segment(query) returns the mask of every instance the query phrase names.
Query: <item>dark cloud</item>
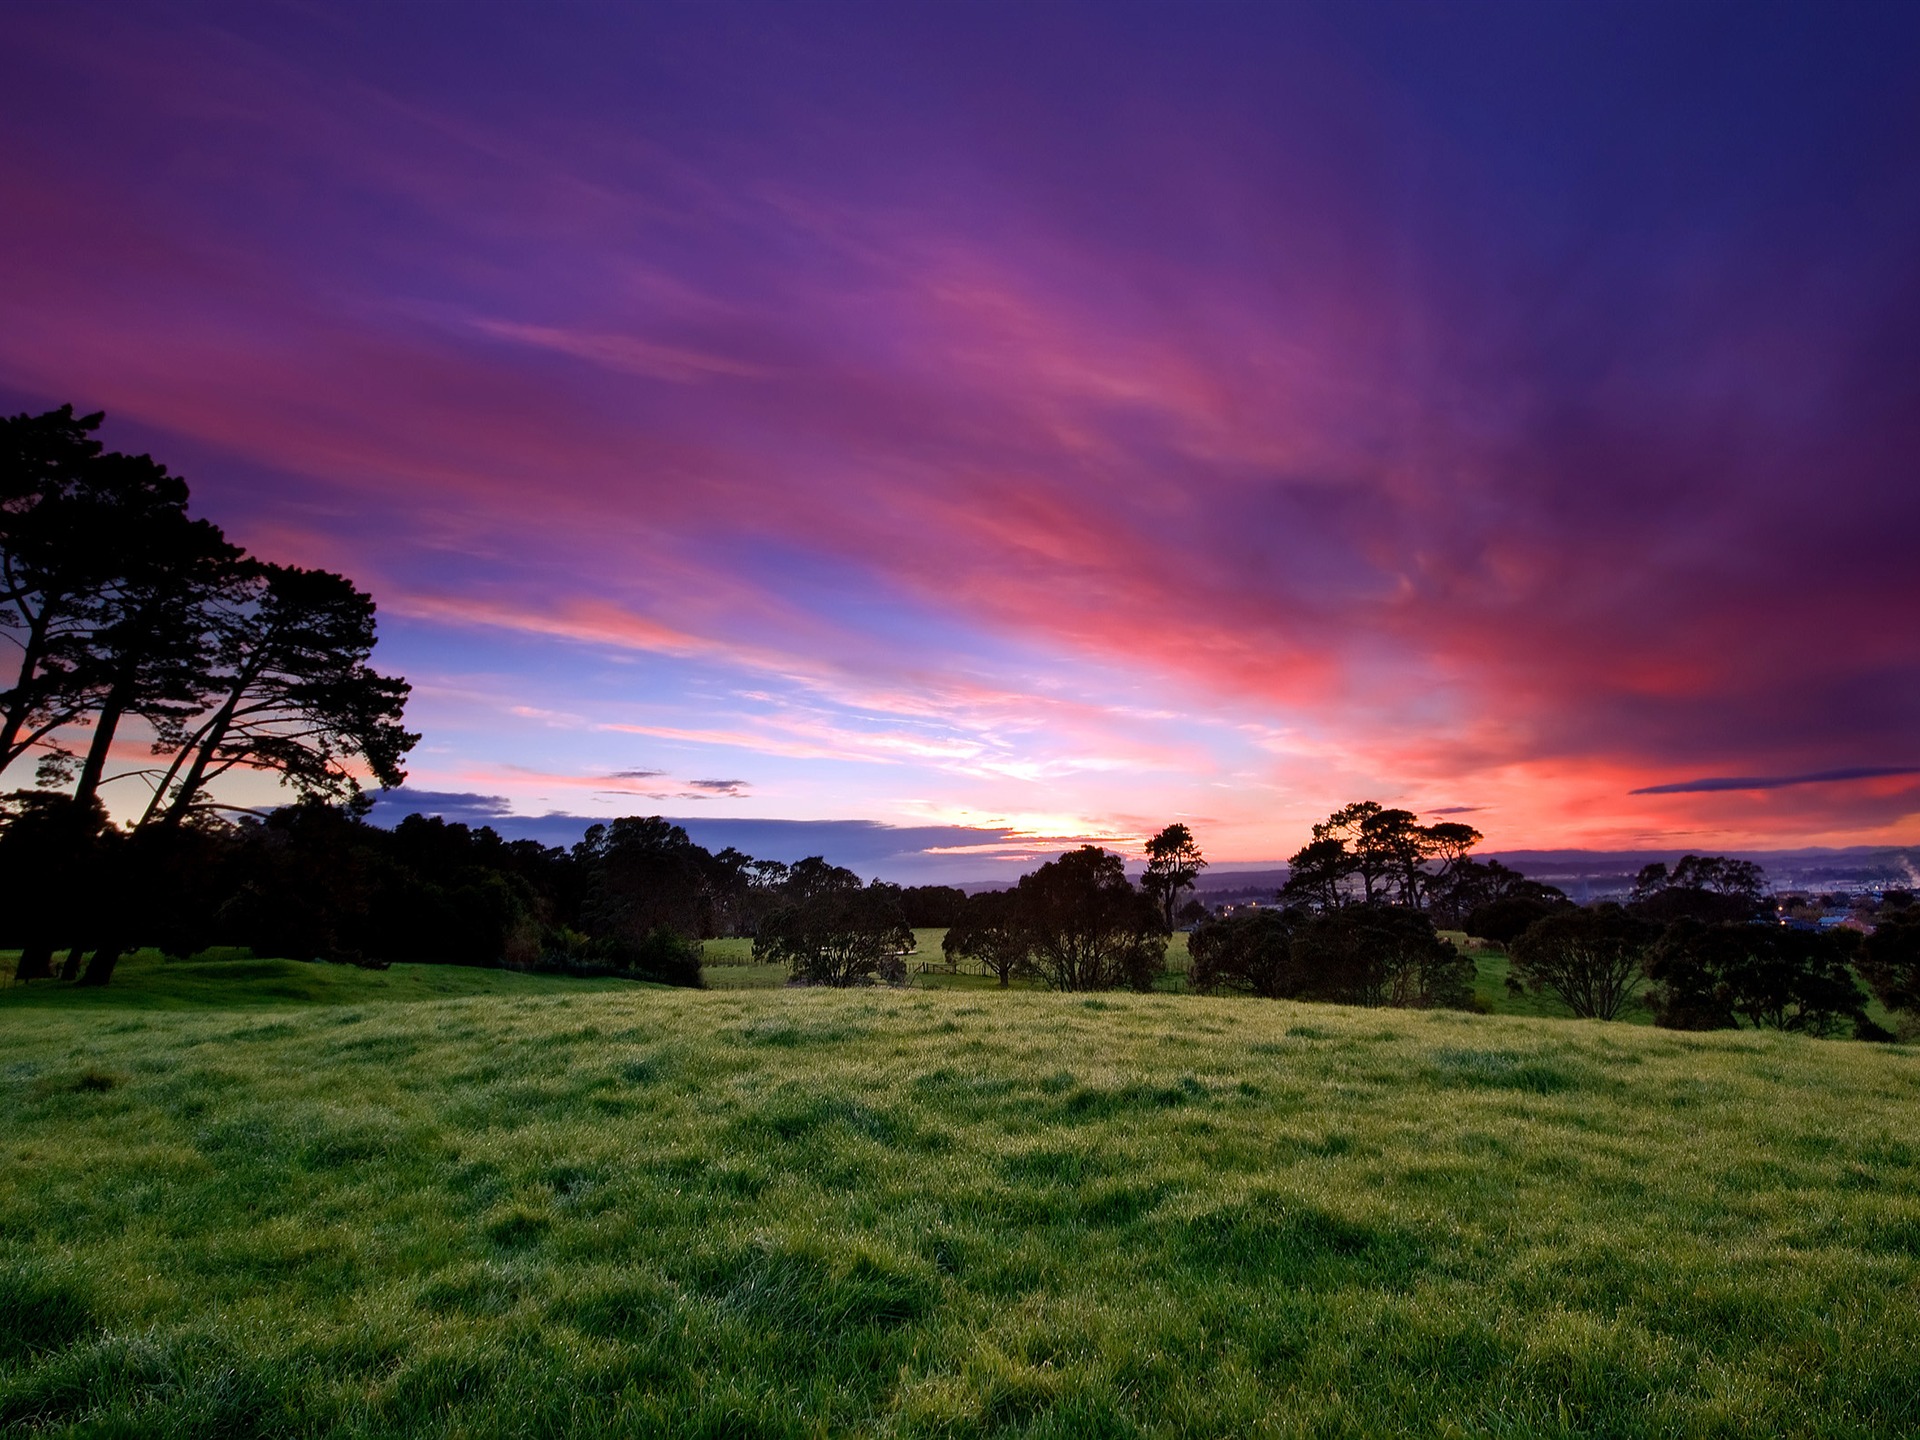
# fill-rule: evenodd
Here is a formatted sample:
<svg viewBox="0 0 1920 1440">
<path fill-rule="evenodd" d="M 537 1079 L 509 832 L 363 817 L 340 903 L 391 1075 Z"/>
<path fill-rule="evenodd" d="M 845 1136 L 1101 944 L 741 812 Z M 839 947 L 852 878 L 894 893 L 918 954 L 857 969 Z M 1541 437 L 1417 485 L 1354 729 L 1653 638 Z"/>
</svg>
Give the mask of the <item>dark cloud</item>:
<svg viewBox="0 0 1920 1440">
<path fill-rule="evenodd" d="M 693 788 L 721 795 L 741 795 L 747 792 L 748 782 L 743 780 L 723 779 L 696 779 L 686 782 Z"/>
<path fill-rule="evenodd" d="M 401 787 L 374 793 L 371 819 L 378 824 L 394 823 L 408 815 L 417 813 L 472 824 L 491 824 L 510 815 L 510 806 L 507 798 L 467 792 L 440 792 Z"/>
<path fill-rule="evenodd" d="M 1708 792 L 1773 790 L 1798 786 L 1890 777 L 1920 775 L 1920 766 L 1883 767 L 1846 768 L 1801 775 L 1769 777 L 1712 777 L 1645 787 L 1629 792 L 1635 795 L 1679 794 Z"/>
<path fill-rule="evenodd" d="M 901 880 L 980 879 L 1011 875 L 1032 867 L 1033 861 L 990 853 L 995 846 L 1022 853 L 1022 844 L 1009 829 L 950 825 L 896 826 L 865 820 L 783 820 L 736 818 L 666 817 L 684 828 L 695 842 L 715 851 L 732 846 L 757 857 L 790 862 L 816 854 L 865 874 Z M 545 844 L 569 846 L 579 840 L 589 826 L 607 819 L 554 812 L 537 816 L 512 815 L 501 797 L 472 793 L 423 791 L 401 788 L 377 795 L 371 822 L 389 827 L 414 812 L 492 828 L 509 839 L 533 839 Z M 954 855 L 934 852 L 967 846 L 974 853 Z"/>
<path fill-rule="evenodd" d="M 643 780 L 657 778 L 667 773 L 661 770 L 651 769 L 632 769 L 612 772 L 607 779 Z"/>
</svg>

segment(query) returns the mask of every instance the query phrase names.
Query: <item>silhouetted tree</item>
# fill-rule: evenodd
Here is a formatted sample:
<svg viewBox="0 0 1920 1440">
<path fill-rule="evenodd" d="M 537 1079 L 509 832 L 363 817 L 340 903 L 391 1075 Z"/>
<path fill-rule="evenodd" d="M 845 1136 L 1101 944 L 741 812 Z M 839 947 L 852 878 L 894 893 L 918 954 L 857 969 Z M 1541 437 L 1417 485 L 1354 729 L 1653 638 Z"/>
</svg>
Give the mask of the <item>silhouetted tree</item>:
<svg viewBox="0 0 1920 1440">
<path fill-rule="evenodd" d="M 1434 896 L 1449 889 L 1457 872 L 1478 862 L 1471 861 L 1470 851 L 1484 839 L 1480 831 L 1462 822 L 1438 822 L 1420 829 L 1423 876 L 1420 883 L 1427 903 L 1431 908 Z M 1423 871 L 1426 864 L 1437 864 L 1439 868 L 1431 873 Z"/>
<path fill-rule="evenodd" d="M 1028 959 L 1028 938 L 1022 926 L 1015 895 L 1010 891 L 988 891 L 966 896 L 943 939 L 943 950 L 949 961 L 968 960 L 978 962 L 1006 989 L 1012 977 L 1026 970 Z"/>
<path fill-rule="evenodd" d="M 83 890 L 90 883 L 94 848 L 108 820 L 97 800 L 83 810 L 68 794 L 23 789 L 0 800 L 0 879 L 9 900 L 0 911 L 0 942 L 21 950 L 14 977 L 21 982 L 52 978 L 54 950 L 71 942 L 72 928 L 81 914 Z"/>
<path fill-rule="evenodd" d="M 1288 859 L 1289 875 L 1278 896 L 1285 904 L 1324 910 L 1336 908 L 1343 903 L 1345 882 L 1355 872 L 1354 860 L 1343 840 L 1335 836 L 1327 836 L 1314 840 Z"/>
<path fill-rule="evenodd" d="M 1346 850 L 1349 861 L 1349 874 L 1358 878 L 1361 885 L 1360 901 L 1370 904 L 1384 897 L 1390 874 L 1396 867 L 1396 858 L 1392 852 L 1390 841 L 1402 817 L 1410 824 L 1414 818 L 1405 811 L 1388 811 L 1376 801 L 1352 802 L 1313 828 L 1314 840 L 1338 840 Z"/>
<path fill-rule="evenodd" d="M 803 901 L 821 894 L 852 891 L 863 887 L 859 876 L 849 869 L 831 864 L 820 856 L 805 857 L 789 866 L 779 889 L 784 900 Z"/>
<path fill-rule="evenodd" d="M 1664 925 L 1685 919 L 1707 924 L 1731 923 L 1756 918 L 1765 906 L 1766 882 L 1764 870 L 1751 862 L 1715 856 L 1689 855 L 1682 858 L 1670 873 L 1664 863 L 1649 864 L 1638 873 L 1628 906 L 1645 918 Z"/>
<path fill-rule="evenodd" d="M 106 765 L 121 723 L 133 715 L 164 735 L 207 706 L 213 666 L 210 607 L 230 581 L 241 554 L 211 522 L 190 520 L 182 513 L 161 512 L 144 528 L 138 551 L 124 557 L 103 609 L 104 623 L 88 637 L 86 655 L 77 672 L 91 680 L 97 697 L 90 711 L 92 734 L 79 766 L 74 793 L 82 804 L 89 802 L 107 778 Z"/>
<path fill-rule="evenodd" d="M 862 886 L 853 873 L 815 858 L 797 863 L 792 870 L 803 882 L 796 886 L 790 879 L 788 897 L 762 920 L 754 942 L 755 960 L 788 965 L 795 982 L 847 987 L 876 977 L 893 982 L 905 979 L 904 957 L 912 951 L 915 939 L 900 910 L 897 887 L 885 885 Z"/>
<path fill-rule="evenodd" d="M 1299 994 L 1304 982 L 1300 969 L 1294 963 L 1292 945 L 1306 915 L 1300 910 L 1262 909 L 1243 914 L 1205 919 L 1190 935 L 1188 984 L 1204 994 L 1219 990 L 1243 992 L 1267 998 L 1287 998 Z"/>
<path fill-rule="evenodd" d="M 1483 838 L 1477 830 L 1457 821 L 1421 826 L 1415 813 L 1365 801 L 1350 803 L 1313 828 L 1313 840 L 1289 860 L 1290 877 L 1279 895 L 1284 902 L 1326 911 L 1353 900 L 1366 904 L 1393 904 L 1408 908 L 1422 908 L 1437 894 L 1448 894 L 1457 889 L 1456 875 L 1471 864 L 1468 852 Z"/>
<path fill-rule="evenodd" d="M 1164 969 L 1166 944 L 1159 907 L 1128 881 L 1121 857 L 1092 846 L 1081 846 L 1021 878 L 1014 892 L 1018 922 L 1026 937 L 1031 968 L 1053 989 L 1068 991 L 1100 990 L 1127 986 L 1144 992 Z"/>
<path fill-rule="evenodd" d="M 1669 927 L 1649 956 L 1647 974 L 1654 984 L 1648 996 L 1656 1024 L 1670 1028 L 1696 1030 L 1733 1028 L 1740 1023 L 1825 1036 L 1849 1027 L 1862 1037 L 1877 1038 L 1882 1034 L 1863 1013 L 1867 999 L 1850 972 L 1848 943 L 1837 936 L 1768 925 L 1703 923 L 1684 919 Z"/>
<path fill-rule="evenodd" d="M 965 891 L 953 886 L 935 885 L 905 887 L 900 898 L 908 924 L 915 928 L 937 928 L 951 926 L 956 922 L 968 898 Z"/>
<path fill-rule="evenodd" d="M 1568 901 L 1515 895 L 1481 904 L 1468 914 L 1463 927 L 1469 935 L 1496 942 L 1508 948 L 1533 925 L 1550 916 L 1574 909 Z"/>
<path fill-rule="evenodd" d="M 381 786 L 394 787 L 404 780 L 400 759 L 419 739 L 401 724 L 409 688 L 404 680 L 380 675 L 367 664 L 375 642 L 375 608 L 372 599 L 339 574 L 248 562 L 236 575 L 212 612 L 212 670 L 205 681 L 212 707 L 198 716 L 169 718 L 154 748 L 174 751 L 174 760 L 160 778 L 142 821 L 177 825 L 203 801 L 208 783 L 236 767 L 278 773 L 301 798 L 345 799 L 361 794 L 354 764 L 364 764 Z"/>
<path fill-rule="evenodd" d="M 1920 1014 L 1920 909 L 1909 904 L 1884 909 L 1875 930 L 1863 940 L 1857 964 L 1858 972 L 1888 1009 Z"/>
<path fill-rule="evenodd" d="M 67 406 L 39 416 L 20 415 L 0 420 L 0 630 L 14 661 L 13 681 L 0 696 L 0 771 L 6 768 L 84 713 L 91 702 L 94 676 L 84 672 L 87 639 L 101 624 L 106 589 L 140 516 L 185 509 L 186 485 L 157 467 L 136 469 L 101 462 L 103 446 L 92 437 L 104 416 L 76 417 Z"/>
<path fill-rule="evenodd" d="M 78 418 L 66 407 L 39 417 L 19 416 L 0 423 L 0 629 L 16 653 L 15 681 L 0 698 L 0 767 L 39 747 L 46 779 L 70 778 L 73 758 L 59 732 L 90 720 L 93 733 L 78 766 L 75 794 L 84 810 L 104 782 L 107 759 L 123 718 L 136 715 L 158 729 L 200 708 L 209 660 L 206 606 L 229 577 L 240 553 L 210 523 L 186 517 L 186 484 L 147 457 L 104 452 L 92 436 L 101 416 Z"/>
<path fill-rule="evenodd" d="M 1300 927 L 1292 946 L 1292 961 L 1299 974 L 1298 998 L 1371 1006 L 1471 1008 L 1475 963 L 1438 937 L 1425 914 L 1401 907 L 1345 906 L 1313 916 Z"/>
<path fill-rule="evenodd" d="M 1563 907 L 1570 903 L 1560 889 L 1534 880 L 1494 859 L 1483 863 L 1463 858 L 1438 877 L 1429 891 L 1429 911 L 1438 927 L 1463 928 L 1473 935 L 1508 943 L 1528 924 L 1554 907 Z M 1505 934 L 1479 928 L 1480 922 L 1471 918 L 1477 913 L 1514 900 L 1530 902 L 1533 908 L 1513 914 L 1527 913 L 1528 919 Z M 1498 916 L 1508 912 L 1491 911 Z"/>
<path fill-rule="evenodd" d="M 1611 903 L 1587 909 L 1569 909 L 1541 917 L 1513 942 L 1508 986 L 1516 992 L 1553 993 L 1579 1017 L 1615 1020 L 1630 1001 L 1645 972 L 1648 955 L 1659 934 L 1658 928 Z"/>
<path fill-rule="evenodd" d="M 1207 863 L 1188 826 L 1174 822 L 1147 841 L 1145 849 L 1147 861 L 1141 887 L 1161 909 L 1164 927 L 1170 933 L 1173 928 L 1178 897 L 1183 890 L 1190 889 Z"/>
<path fill-rule="evenodd" d="M 712 856 L 692 842 L 683 828 L 657 817 L 625 817 L 591 826 L 572 852 L 584 878 L 583 928 L 611 943 L 637 946 L 660 927 L 672 930 L 693 941 L 713 934 L 713 899 L 707 882 Z"/>
</svg>

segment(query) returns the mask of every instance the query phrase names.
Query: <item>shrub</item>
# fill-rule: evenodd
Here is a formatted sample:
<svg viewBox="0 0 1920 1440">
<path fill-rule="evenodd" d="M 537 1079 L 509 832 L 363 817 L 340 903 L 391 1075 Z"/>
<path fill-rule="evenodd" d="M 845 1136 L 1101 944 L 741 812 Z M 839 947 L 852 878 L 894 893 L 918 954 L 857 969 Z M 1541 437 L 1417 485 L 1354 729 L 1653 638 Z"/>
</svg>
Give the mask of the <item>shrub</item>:
<svg viewBox="0 0 1920 1440">
<path fill-rule="evenodd" d="M 702 987 L 701 966 L 701 948 L 699 942 L 668 926 L 660 925 L 651 930 L 638 944 L 619 945 L 612 948 L 613 961 L 619 969 L 638 978 L 672 985 L 696 988 Z"/>
</svg>

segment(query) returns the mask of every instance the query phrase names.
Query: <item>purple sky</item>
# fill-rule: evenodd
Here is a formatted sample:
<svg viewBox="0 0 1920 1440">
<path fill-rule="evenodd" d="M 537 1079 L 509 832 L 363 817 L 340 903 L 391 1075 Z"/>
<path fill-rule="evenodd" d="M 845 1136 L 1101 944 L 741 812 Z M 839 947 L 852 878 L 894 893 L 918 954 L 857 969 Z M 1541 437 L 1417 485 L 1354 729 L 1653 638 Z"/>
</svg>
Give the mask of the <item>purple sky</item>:
<svg viewBox="0 0 1920 1440">
<path fill-rule="evenodd" d="M 382 603 L 382 662 L 415 682 L 413 787 L 489 813 L 668 814 L 911 825 L 921 864 L 984 875 L 1083 835 L 1122 842 L 1179 817 L 1223 860 L 1284 856 L 1319 816 L 1353 797 L 1466 814 L 1497 847 L 1730 848 L 1920 840 L 1920 8 L 1900 5 L 1049 6 L 126 6 L 12 5 L 0 54 L 0 387 L 5 409 L 106 408 L 110 444 L 152 451 L 191 479 L 198 508 L 267 557 L 343 569 Z"/>
</svg>

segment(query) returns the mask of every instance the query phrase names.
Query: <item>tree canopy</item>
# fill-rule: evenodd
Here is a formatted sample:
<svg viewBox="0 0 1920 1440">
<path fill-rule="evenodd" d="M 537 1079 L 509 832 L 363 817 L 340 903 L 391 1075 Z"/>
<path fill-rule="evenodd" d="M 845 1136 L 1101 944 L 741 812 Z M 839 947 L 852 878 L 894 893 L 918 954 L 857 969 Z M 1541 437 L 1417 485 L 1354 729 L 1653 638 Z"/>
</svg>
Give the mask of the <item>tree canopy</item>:
<svg viewBox="0 0 1920 1440">
<path fill-rule="evenodd" d="M 1161 909 L 1164 928 L 1170 933 L 1174 927 L 1179 897 L 1182 891 L 1190 889 L 1207 863 L 1189 827 L 1183 823 L 1174 823 L 1167 826 L 1146 842 L 1145 852 L 1147 861 L 1141 887 Z"/>
<path fill-rule="evenodd" d="M 787 898 L 761 921 L 754 942 L 755 959 L 788 965 L 795 981 L 832 986 L 856 985 L 872 977 L 893 980 L 905 978 L 905 957 L 914 947 L 914 937 L 899 903 L 899 888 L 878 882 L 863 886 L 853 872 L 829 865 L 817 857 L 795 864 Z"/>
<path fill-rule="evenodd" d="M 1509 987 L 1554 994 L 1579 1018 L 1616 1019 L 1631 1001 L 1644 974 L 1649 951 L 1660 933 L 1657 927 L 1612 903 L 1588 909 L 1568 908 L 1542 916 L 1512 942 Z"/>
<path fill-rule="evenodd" d="M 1032 969 L 1052 988 L 1069 992 L 1126 987 L 1145 991 L 1163 968 L 1167 942 L 1158 905 L 1128 881 L 1121 856 L 1085 844 L 1023 877 L 1014 889 L 1014 901 Z"/>
<path fill-rule="evenodd" d="M 188 515 L 188 485 L 149 457 L 108 452 L 96 437 L 103 415 L 78 416 L 67 406 L 45 413 L 0 419 L 0 635 L 13 662 L 10 682 L 0 694 L 0 774 L 31 757 L 43 786 L 70 786 L 81 814 L 107 785 L 136 778 L 149 787 L 131 827 L 175 826 L 213 804 L 208 786 L 235 768 L 276 773 L 298 798 L 357 799 L 364 779 L 389 787 L 403 780 L 402 760 L 419 738 L 402 725 L 408 684 L 371 669 L 376 607 L 342 575 L 267 564 L 230 543 L 214 523 Z M 157 762 L 115 775 L 107 767 L 130 722 Z"/>
<path fill-rule="evenodd" d="M 1654 984 L 1649 996 L 1657 1024 L 1677 1029 L 1702 1030 L 1753 1026 L 1829 1036 L 1850 1029 L 1857 1034 L 1882 1038 L 1865 1014 L 1866 997 L 1849 968 L 1851 944 L 1840 936 L 1746 923 L 1707 924 L 1686 918 L 1668 927 L 1649 957 L 1647 972 Z"/>
<path fill-rule="evenodd" d="M 1285 902 L 1323 910 L 1346 904 L 1395 904 L 1410 908 L 1423 908 L 1435 894 L 1443 892 L 1482 836 L 1470 826 L 1455 821 L 1421 825 L 1413 812 L 1385 807 L 1371 800 L 1347 805 L 1313 827 L 1312 840 L 1288 860 L 1289 877 L 1280 895 Z"/>
</svg>

